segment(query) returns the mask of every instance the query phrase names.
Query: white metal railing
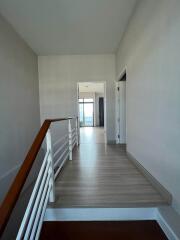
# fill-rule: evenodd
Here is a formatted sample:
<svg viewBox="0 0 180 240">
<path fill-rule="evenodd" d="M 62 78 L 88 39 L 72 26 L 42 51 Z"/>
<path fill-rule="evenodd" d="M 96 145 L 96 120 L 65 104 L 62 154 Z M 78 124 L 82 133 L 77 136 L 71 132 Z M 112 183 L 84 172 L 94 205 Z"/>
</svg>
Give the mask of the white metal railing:
<svg viewBox="0 0 180 240">
<path fill-rule="evenodd" d="M 68 121 L 68 133 L 62 137 L 57 140 L 53 145 L 52 138 L 51 129 L 49 128 L 46 134 L 46 151 L 45 156 L 43 161 L 36 181 L 32 192 L 20 227 L 16 238 L 17 240 L 24 239 L 38 239 L 40 234 L 44 216 L 45 212 L 48 202 L 55 202 L 55 180 L 67 159 L 72 160 L 72 152 L 75 145 L 79 146 L 79 138 L 78 120 L 77 118 L 73 119 L 66 120 Z M 71 123 L 74 119 L 76 121 L 73 130 Z M 53 154 L 53 147 L 58 148 Z M 57 158 L 56 162 L 53 161 Z"/>
</svg>

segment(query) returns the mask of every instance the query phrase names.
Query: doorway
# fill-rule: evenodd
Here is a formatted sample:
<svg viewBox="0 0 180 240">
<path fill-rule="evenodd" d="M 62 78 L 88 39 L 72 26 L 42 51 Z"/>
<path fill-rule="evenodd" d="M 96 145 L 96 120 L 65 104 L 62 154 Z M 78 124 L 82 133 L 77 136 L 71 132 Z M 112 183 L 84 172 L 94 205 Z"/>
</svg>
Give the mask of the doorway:
<svg viewBox="0 0 180 240">
<path fill-rule="evenodd" d="M 105 143 L 106 141 L 106 117 L 105 119 L 106 114 L 105 93 L 105 82 L 80 82 L 82 83 L 78 83 L 78 112 L 79 116 L 80 136 L 80 142 L 83 143 L 92 142 Z"/>
<path fill-rule="evenodd" d="M 99 97 L 99 125 L 100 127 L 104 127 L 104 98 L 103 97 Z"/>
<path fill-rule="evenodd" d="M 126 71 L 124 71 L 124 72 L 119 79 L 118 83 L 117 84 L 117 115 L 118 113 L 117 120 L 117 143 L 124 144 L 126 144 Z"/>
</svg>

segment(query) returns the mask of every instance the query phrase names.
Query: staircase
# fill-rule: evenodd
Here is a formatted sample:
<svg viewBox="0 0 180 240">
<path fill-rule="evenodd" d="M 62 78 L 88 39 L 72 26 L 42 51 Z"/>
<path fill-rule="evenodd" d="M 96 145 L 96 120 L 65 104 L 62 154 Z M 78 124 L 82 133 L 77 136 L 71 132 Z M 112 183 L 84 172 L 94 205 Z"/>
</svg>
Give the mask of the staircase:
<svg viewBox="0 0 180 240">
<path fill-rule="evenodd" d="M 126 240 L 167 240 L 167 238 L 159 226 L 156 221 L 125 221 L 117 222 L 119 221 L 113 222 L 114 221 L 108 222 L 109 221 L 104 222 L 98 221 L 99 222 L 94 222 L 44 222 L 41 233 L 40 238 L 41 240 L 45 240 L 52 239 L 53 235 L 53 239 L 70 240 L 121 240 L 119 239 Z"/>
<path fill-rule="evenodd" d="M 30 149 L 0 208 L 0 232 L 2 239 L 53 239 L 72 239 L 104 239 L 167 239 L 157 223 L 158 217 L 158 212 L 157 207 L 169 204 L 168 200 L 164 198 L 140 172 L 127 157 L 125 146 L 121 146 L 101 144 L 81 144 L 79 147 L 79 129 L 78 118 L 62 118 L 60 119 L 49 119 L 45 120 Z M 23 211 L 23 215 L 19 215 L 20 226 L 15 230 L 11 231 L 8 225 L 13 214 L 14 209 L 20 197 L 28 176 L 37 160 L 37 156 L 41 149 L 44 155 L 26 207 Z M 53 125 L 64 126 L 63 133 L 60 137 L 53 133 Z M 11 238 L 7 237 L 7 232 Z"/>
</svg>

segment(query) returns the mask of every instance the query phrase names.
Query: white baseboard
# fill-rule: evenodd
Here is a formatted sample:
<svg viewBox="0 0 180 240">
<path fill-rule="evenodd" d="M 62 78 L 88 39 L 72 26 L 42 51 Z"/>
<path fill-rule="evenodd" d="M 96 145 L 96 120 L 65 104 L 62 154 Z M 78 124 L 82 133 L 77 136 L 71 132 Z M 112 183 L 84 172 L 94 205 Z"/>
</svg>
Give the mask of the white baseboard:
<svg viewBox="0 0 180 240">
<path fill-rule="evenodd" d="M 136 160 L 132 154 L 127 151 L 127 155 L 129 159 L 139 170 L 148 180 L 157 190 L 163 197 L 170 206 L 172 202 L 172 196 L 170 192 L 153 176 L 142 166 L 138 160 Z"/>
<path fill-rule="evenodd" d="M 111 221 L 130 220 L 155 220 L 156 208 L 58 208 L 60 209 L 54 208 L 48 208 L 46 211 L 45 217 L 44 221 Z"/>
<path fill-rule="evenodd" d="M 170 240 L 177 240 L 179 239 L 176 235 L 172 230 L 171 227 L 170 227 L 162 216 L 163 215 L 158 214 L 157 217 L 157 221 L 161 228 L 168 238 Z"/>
<path fill-rule="evenodd" d="M 159 224 L 164 232 L 168 238 L 168 239 L 173 240 L 179 240 L 180 238 L 180 216 L 171 208 L 173 207 L 164 207 L 157 209 L 156 215 L 156 219 Z"/>
</svg>

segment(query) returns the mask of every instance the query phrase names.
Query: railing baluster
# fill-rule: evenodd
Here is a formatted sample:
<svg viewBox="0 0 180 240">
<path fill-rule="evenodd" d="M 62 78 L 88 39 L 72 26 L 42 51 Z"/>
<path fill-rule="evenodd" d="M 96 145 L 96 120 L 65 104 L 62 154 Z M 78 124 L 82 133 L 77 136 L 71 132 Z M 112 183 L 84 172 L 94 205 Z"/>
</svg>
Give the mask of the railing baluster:
<svg viewBox="0 0 180 240">
<path fill-rule="evenodd" d="M 46 143 L 47 151 L 51 152 L 50 153 L 48 157 L 50 159 L 48 159 L 50 162 L 50 168 L 52 172 L 51 174 L 51 178 L 50 180 L 52 187 L 50 193 L 49 200 L 50 202 L 54 202 L 55 200 L 55 194 L 54 179 L 54 169 L 53 154 L 52 144 L 51 133 L 50 128 L 49 128 L 46 134 Z"/>
<path fill-rule="evenodd" d="M 77 116 L 76 121 L 76 145 L 79 146 L 79 121 Z"/>
<path fill-rule="evenodd" d="M 43 176 L 44 171 L 47 167 L 47 165 L 48 161 L 47 161 L 49 154 L 49 152 L 46 152 L 46 154 L 44 158 L 44 160 L 39 173 L 35 184 L 27 207 L 21 224 L 20 228 L 18 232 L 17 238 L 16 238 L 17 240 L 22 239 L 22 236 L 25 230 L 26 224 L 27 226 L 28 217 L 31 212 L 31 210 L 32 210 L 36 195 L 38 191 L 39 186 L 41 183 Z"/>
<path fill-rule="evenodd" d="M 71 121 L 73 118 L 65 118 L 63 119 L 50 119 L 45 120 L 28 153 L 23 164 L 20 169 L 3 203 L 1 208 L 2 216 L 0 220 L 0 238 L 2 234 L 16 202 L 24 185 L 28 175 L 45 138 L 46 138 L 46 152 L 38 175 L 32 192 L 23 218 L 16 238 L 18 240 L 25 239 L 38 239 L 40 234 L 44 216 L 48 202 L 55 202 L 55 179 L 59 173 L 69 156 L 69 160 L 72 160 L 72 152 L 75 145 L 79 146 L 79 127 L 78 118 L 74 119 L 75 121 L 75 126 L 72 130 Z M 52 137 L 51 135 L 50 124 L 54 122 L 60 121 L 64 121 L 68 119 L 68 133 L 64 136 L 59 139 L 55 142 L 54 146 L 61 146 L 53 153 Z M 60 155 L 55 164 L 54 160 L 59 154 Z"/>
<path fill-rule="evenodd" d="M 63 149 L 67 144 L 68 146 L 69 141 L 67 139 L 56 151 L 53 156 L 55 158 Z M 55 161 L 54 164 L 55 166 Z"/>
<path fill-rule="evenodd" d="M 41 199 L 43 190 L 47 182 L 49 182 L 48 177 L 49 175 L 50 177 L 49 170 L 50 166 L 50 162 L 48 162 L 46 166 L 46 168 L 39 188 L 37 194 L 30 216 L 28 223 L 26 227 L 26 231 L 25 234 L 24 239 L 28 239 L 32 228 L 32 225 L 34 221 L 38 208 L 40 200 Z"/>
<path fill-rule="evenodd" d="M 57 160 L 54 165 L 54 168 L 58 167 L 58 165 L 62 158 L 65 154 L 65 153 L 69 151 L 68 146 L 63 150 L 63 151 Z"/>
<path fill-rule="evenodd" d="M 48 194 L 49 196 L 51 189 L 52 191 L 52 186 L 50 182 L 49 185 L 49 186 L 46 197 L 44 201 L 44 205 L 42 210 L 41 215 L 40 217 L 38 226 L 35 238 L 33 239 L 37 240 L 39 239 L 40 231 L 41 233 L 41 228 L 43 223 L 43 219 L 45 214 L 46 208 L 48 201 Z"/>
<path fill-rule="evenodd" d="M 65 154 L 64 158 L 61 159 L 62 161 L 60 165 L 56 171 L 55 174 L 55 179 L 56 179 L 59 173 L 67 159 L 69 155 L 69 150 L 66 155 Z"/>
<path fill-rule="evenodd" d="M 68 120 L 68 125 L 69 139 L 69 160 L 72 160 L 72 133 L 71 120 Z"/>
<path fill-rule="evenodd" d="M 50 177 L 51 173 L 49 173 L 47 181 L 44 187 L 43 192 L 41 196 L 41 197 L 38 207 L 36 215 L 34 221 L 32 229 L 30 236 L 30 240 L 34 240 L 34 236 L 36 232 L 40 218 L 41 215 L 44 202 L 45 199 L 47 194 L 47 190 L 49 187 L 49 182 L 48 180 L 51 176 Z"/>
</svg>

